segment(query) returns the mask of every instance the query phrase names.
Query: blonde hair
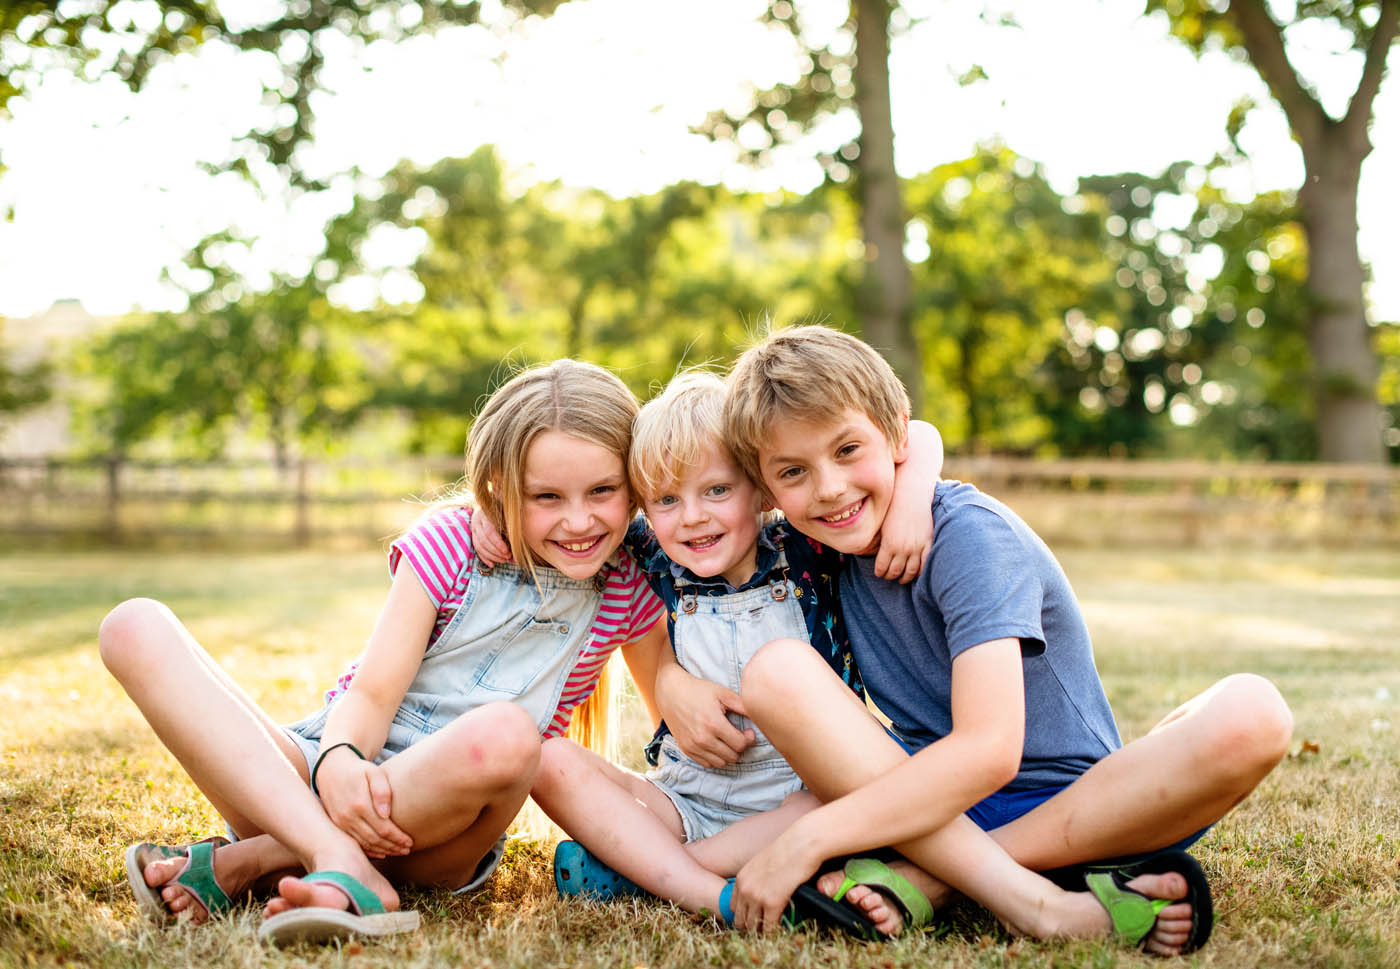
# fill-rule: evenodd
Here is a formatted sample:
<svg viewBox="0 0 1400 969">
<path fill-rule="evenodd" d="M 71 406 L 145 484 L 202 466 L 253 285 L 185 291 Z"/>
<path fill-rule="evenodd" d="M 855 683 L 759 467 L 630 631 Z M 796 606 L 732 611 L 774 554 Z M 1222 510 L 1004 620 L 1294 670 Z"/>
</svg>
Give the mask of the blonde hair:
<svg viewBox="0 0 1400 969">
<path fill-rule="evenodd" d="M 482 406 L 467 437 L 465 480 L 449 494 L 432 503 L 426 514 L 448 506 L 474 505 L 475 513 L 487 515 L 506 539 L 523 533 L 523 499 L 526 455 L 537 434 L 553 430 L 593 443 L 617 455 L 625 470 L 628 461 L 632 424 L 639 410 L 635 396 L 618 377 L 597 365 L 567 358 L 520 371 L 499 387 Z M 605 664 L 592 695 L 573 711 L 568 736 L 604 756 L 611 756 L 612 679 Z M 524 542 L 510 542 L 516 562 L 535 580 L 538 563 Z M 629 515 L 636 507 L 634 498 L 629 501 Z"/>
<path fill-rule="evenodd" d="M 660 394 L 644 404 L 634 422 L 628 470 L 633 490 L 640 498 L 655 499 L 669 483 L 680 480 L 685 471 L 698 467 L 704 459 L 706 451 L 715 446 L 727 449 L 724 440 L 724 407 L 726 391 L 724 380 L 712 371 L 697 368 L 685 371 L 674 377 Z"/>
<path fill-rule="evenodd" d="M 806 421 L 836 421 L 847 409 L 863 413 L 883 434 L 892 448 L 905 440 L 910 403 L 907 392 L 886 360 L 865 342 L 845 333 L 821 325 L 802 325 L 772 331 L 738 358 L 729 376 L 724 415 L 728 444 L 739 464 L 755 483 L 764 488 L 759 462 L 759 449 L 773 423 L 786 419 Z"/>
<path fill-rule="evenodd" d="M 467 440 L 466 477 L 478 510 L 488 515 L 506 538 L 523 534 L 523 498 L 526 456 L 536 436 L 545 431 L 557 431 L 597 445 L 618 456 L 624 470 L 628 462 L 632 424 L 638 411 L 637 399 L 617 376 L 593 364 L 566 358 L 518 373 L 492 394 L 476 418 Z M 538 563 L 524 542 L 511 542 L 517 561 L 533 579 Z M 635 500 L 628 509 L 635 511 Z"/>
</svg>

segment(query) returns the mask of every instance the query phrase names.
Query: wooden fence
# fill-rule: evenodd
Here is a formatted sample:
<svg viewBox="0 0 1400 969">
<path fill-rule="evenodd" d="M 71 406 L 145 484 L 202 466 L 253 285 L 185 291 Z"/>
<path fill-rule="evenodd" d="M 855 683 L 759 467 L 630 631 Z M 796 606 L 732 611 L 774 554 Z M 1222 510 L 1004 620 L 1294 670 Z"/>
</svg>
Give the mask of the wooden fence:
<svg viewBox="0 0 1400 969">
<path fill-rule="evenodd" d="M 168 462 L 36 459 L 0 460 L 0 533 L 14 537 L 62 536 L 119 544 L 161 540 L 305 544 L 332 539 L 380 541 L 412 521 L 426 498 L 457 480 L 461 458 L 321 461 L 280 467 L 269 461 Z M 1051 544 L 1218 544 L 1400 547 L 1400 468 L 1386 466 L 984 458 L 949 458 L 944 475 L 970 481 L 1011 505 Z"/>
</svg>

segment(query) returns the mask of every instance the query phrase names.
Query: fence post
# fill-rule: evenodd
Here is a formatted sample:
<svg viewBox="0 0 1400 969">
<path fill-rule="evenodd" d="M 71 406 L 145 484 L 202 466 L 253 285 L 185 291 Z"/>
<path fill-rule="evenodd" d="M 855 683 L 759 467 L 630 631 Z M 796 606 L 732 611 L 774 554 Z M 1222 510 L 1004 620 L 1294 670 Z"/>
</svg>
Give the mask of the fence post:
<svg viewBox="0 0 1400 969">
<path fill-rule="evenodd" d="M 120 476 L 122 459 L 116 456 L 109 456 L 106 460 L 106 494 L 107 500 L 105 530 L 108 540 L 116 545 L 122 541 Z"/>
<path fill-rule="evenodd" d="M 309 545 L 311 536 L 310 507 L 307 478 L 307 460 L 303 457 L 297 463 L 295 514 L 293 541 L 296 546 L 301 547 Z"/>
</svg>

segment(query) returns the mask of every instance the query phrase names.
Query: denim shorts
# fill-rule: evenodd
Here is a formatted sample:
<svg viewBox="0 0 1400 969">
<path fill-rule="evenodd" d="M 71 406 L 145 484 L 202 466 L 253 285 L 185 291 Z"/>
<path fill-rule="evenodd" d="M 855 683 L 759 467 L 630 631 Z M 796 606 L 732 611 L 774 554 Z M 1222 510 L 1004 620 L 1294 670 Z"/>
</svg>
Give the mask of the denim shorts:
<svg viewBox="0 0 1400 969">
<path fill-rule="evenodd" d="M 687 843 L 708 838 L 746 817 L 778 808 L 788 796 L 803 789 L 802 781 L 782 758 L 745 761 L 723 768 L 708 768 L 691 761 L 680 750 L 671 736 L 667 735 L 662 743 L 658 767 L 644 775 L 647 780 L 668 796 L 681 818 Z"/>
</svg>

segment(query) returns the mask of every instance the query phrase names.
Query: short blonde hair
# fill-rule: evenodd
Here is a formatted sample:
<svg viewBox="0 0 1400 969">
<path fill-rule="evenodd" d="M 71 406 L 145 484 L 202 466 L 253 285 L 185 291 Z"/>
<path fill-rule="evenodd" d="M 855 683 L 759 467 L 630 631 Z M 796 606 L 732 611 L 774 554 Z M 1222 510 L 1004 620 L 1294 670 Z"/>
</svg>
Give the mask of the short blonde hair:
<svg viewBox="0 0 1400 969">
<path fill-rule="evenodd" d="M 632 425 L 639 409 L 635 396 L 617 376 L 593 364 L 566 358 L 518 373 L 494 392 L 479 413 L 467 439 L 466 475 L 477 510 L 486 514 L 508 539 L 523 534 L 523 498 L 526 454 L 538 433 L 553 430 L 593 443 L 618 456 L 624 471 L 628 462 Z M 510 542 L 516 560 L 533 579 L 537 563 L 525 542 Z M 628 511 L 636 511 L 632 500 Z"/>
<path fill-rule="evenodd" d="M 891 448 L 905 442 L 910 405 L 907 392 L 887 361 L 868 344 L 846 333 L 819 325 L 800 325 L 772 331 L 738 358 L 729 376 L 724 412 L 727 442 L 737 461 L 754 482 L 765 488 L 759 464 L 759 450 L 771 426 L 780 420 L 837 421 L 847 409 L 865 414 L 884 435 Z"/>
<path fill-rule="evenodd" d="M 655 499 L 669 483 L 680 480 L 685 471 L 700 466 L 707 449 L 717 446 L 727 449 L 724 442 L 724 410 L 726 386 L 720 375 L 706 369 L 690 369 L 675 376 L 660 394 L 644 404 L 634 422 L 628 470 L 633 490 L 639 498 Z"/>
</svg>

